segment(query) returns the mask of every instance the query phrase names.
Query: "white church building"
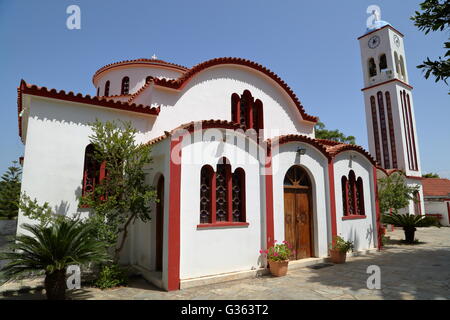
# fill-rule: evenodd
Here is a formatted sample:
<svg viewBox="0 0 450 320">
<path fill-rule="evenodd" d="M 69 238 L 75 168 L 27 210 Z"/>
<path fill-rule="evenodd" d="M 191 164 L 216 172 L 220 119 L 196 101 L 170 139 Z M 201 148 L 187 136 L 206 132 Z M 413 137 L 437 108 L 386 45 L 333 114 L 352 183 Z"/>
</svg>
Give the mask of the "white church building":
<svg viewBox="0 0 450 320">
<path fill-rule="evenodd" d="M 364 73 L 364 89 L 370 154 L 361 147 L 327 140 L 316 139 L 314 126 L 319 119 L 309 114 L 289 86 L 273 72 L 255 62 L 238 58 L 219 58 L 210 60 L 189 68 L 153 58 L 122 61 L 106 65 L 95 72 L 92 80 L 97 92 L 95 97 L 36 86 L 22 81 L 18 90 L 18 118 L 19 134 L 25 146 L 23 165 L 22 191 L 42 202 L 48 202 L 58 213 L 70 215 L 76 213 L 89 214 L 89 208 L 79 207 L 79 197 L 93 188 L 101 177 L 95 176 L 90 156 L 89 136 L 92 132 L 90 125 L 97 118 L 102 121 L 119 119 L 131 122 L 138 131 L 137 142 L 152 145 L 153 162 L 147 169 L 147 182 L 155 187 L 161 202 L 154 207 L 152 221 L 145 223 L 136 222 L 132 227 L 122 261 L 138 268 L 152 281 L 166 290 L 177 290 L 190 280 L 266 268 L 259 251 L 272 245 L 276 241 L 288 240 L 296 251 L 291 260 L 328 256 L 328 246 L 336 234 L 354 242 L 356 252 L 378 248 L 380 241 L 380 218 L 377 197 L 377 177 L 396 169 L 406 171 L 410 183 L 420 184 L 420 163 L 411 92 L 407 74 L 403 35 L 387 23 L 368 31 L 359 39 Z M 20 214 L 18 224 L 28 223 L 27 218 Z"/>
</svg>

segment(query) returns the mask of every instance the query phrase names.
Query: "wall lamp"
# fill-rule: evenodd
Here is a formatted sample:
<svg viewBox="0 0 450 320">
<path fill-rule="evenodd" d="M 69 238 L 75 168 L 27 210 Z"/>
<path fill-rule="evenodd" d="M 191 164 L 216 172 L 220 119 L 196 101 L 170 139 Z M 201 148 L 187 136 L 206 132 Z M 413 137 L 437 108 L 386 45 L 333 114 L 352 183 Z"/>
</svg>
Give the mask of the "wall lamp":
<svg viewBox="0 0 450 320">
<path fill-rule="evenodd" d="M 304 155 L 306 153 L 306 149 L 304 148 L 298 148 L 296 152 L 297 152 L 298 155 Z"/>
</svg>

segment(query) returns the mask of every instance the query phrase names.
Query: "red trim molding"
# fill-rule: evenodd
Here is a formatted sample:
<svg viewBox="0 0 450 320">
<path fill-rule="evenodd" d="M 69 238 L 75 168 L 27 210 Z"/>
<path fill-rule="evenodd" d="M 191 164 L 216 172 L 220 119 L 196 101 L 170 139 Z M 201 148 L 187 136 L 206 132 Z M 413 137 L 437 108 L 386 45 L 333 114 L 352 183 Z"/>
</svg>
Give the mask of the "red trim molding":
<svg viewBox="0 0 450 320">
<path fill-rule="evenodd" d="M 373 86 L 366 87 L 360 90 L 363 91 L 379 86 L 392 82 L 398 82 L 403 85 L 410 89 L 411 91 L 413 88 L 413 87 L 406 83 L 398 79 L 394 78 L 395 79 L 388 80 L 377 84 L 371 85 Z"/>
<path fill-rule="evenodd" d="M 168 264 L 167 268 L 168 272 L 168 284 L 167 289 L 168 291 L 179 290 L 180 282 L 180 203 L 181 181 L 181 149 L 178 145 L 182 142 L 182 136 L 177 139 L 172 137 L 170 148 L 170 175 L 169 190 L 168 235 Z M 179 148 L 179 156 L 176 163 L 173 159 L 172 153 Z"/>
<path fill-rule="evenodd" d="M 156 59 L 151 59 L 141 58 L 143 59 L 128 60 L 112 63 L 104 66 L 97 70 L 93 76 L 92 80 L 95 85 L 95 80 L 98 75 L 109 69 L 118 67 L 127 66 L 127 65 L 131 66 L 135 65 L 137 66 L 141 65 L 145 65 L 161 67 L 172 69 L 183 72 L 190 70 L 183 66 Z"/>
<path fill-rule="evenodd" d="M 318 118 L 310 115 L 305 112 L 304 108 L 298 98 L 293 91 L 280 77 L 270 70 L 259 64 L 252 61 L 240 58 L 225 57 L 221 58 L 217 58 L 206 61 L 195 66 L 188 70 L 178 79 L 170 80 L 163 78 L 157 78 L 153 79 L 154 84 L 160 86 L 178 90 L 182 89 L 194 76 L 205 69 L 221 65 L 239 65 L 257 70 L 273 80 L 287 93 L 294 103 L 300 113 L 303 120 L 316 123 Z"/>
<path fill-rule="evenodd" d="M 266 248 L 270 248 L 274 243 L 274 216 L 273 193 L 273 185 L 272 162 L 272 158 L 271 149 L 269 145 L 267 148 L 267 154 L 265 168 L 265 185 L 266 207 Z"/>
<path fill-rule="evenodd" d="M 76 94 L 71 91 L 67 93 L 63 90 L 58 91 L 55 89 L 49 89 L 45 87 L 39 87 L 35 85 L 28 84 L 23 80 L 21 80 L 18 90 L 18 112 L 19 132 L 19 136 L 22 137 L 22 123 L 20 114 L 23 109 L 23 102 L 22 95 L 25 94 L 50 98 L 92 105 L 114 109 L 122 110 L 144 114 L 157 116 L 160 111 L 160 107 L 156 108 L 139 104 L 123 102 L 117 100 L 109 99 L 109 97 L 101 97 L 86 95 L 83 96 L 81 93 Z"/>
<path fill-rule="evenodd" d="M 334 163 L 331 159 L 328 163 L 328 174 L 330 199 L 331 231 L 332 239 L 334 239 L 337 235 L 337 227 L 336 210 L 335 189 L 334 168 Z"/>
<path fill-rule="evenodd" d="M 216 228 L 233 227 L 245 227 L 249 226 L 249 223 L 247 222 L 218 222 L 214 223 L 197 224 L 197 229 L 207 229 L 211 228 L 212 229 Z"/>
<path fill-rule="evenodd" d="M 381 250 L 382 246 L 382 233 L 380 212 L 379 203 L 378 193 L 377 178 L 377 168 L 373 166 L 373 177 L 374 185 L 375 201 L 376 221 L 377 238 L 378 242 L 378 249 Z"/>
<path fill-rule="evenodd" d="M 364 219 L 367 217 L 364 215 L 347 215 L 349 216 L 344 216 L 343 215 L 342 220 L 349 220 L 360 219 Z"/>
</svg>

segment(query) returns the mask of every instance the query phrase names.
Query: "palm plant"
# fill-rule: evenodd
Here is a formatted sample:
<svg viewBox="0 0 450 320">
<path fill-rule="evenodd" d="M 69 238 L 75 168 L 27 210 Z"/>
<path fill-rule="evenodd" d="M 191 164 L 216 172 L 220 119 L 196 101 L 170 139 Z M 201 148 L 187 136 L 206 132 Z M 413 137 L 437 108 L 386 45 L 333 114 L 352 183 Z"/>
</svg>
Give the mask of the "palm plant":
<svg viewBox="0 0 450 320">
<path fill-rule="evenodd" d="M 414 243 L 414 239 L 415 232 L 417 227 L 422 227 L 439 226 L 439 221 L 434 217 L 422 215 L 403 214 L 394 213 L 390 214 L 386 214 L 382 216 L 382 222 L 387 224 L 391 224 L 397 227 L 402 227 L 404 231 L 405 235 L 405 241 L 410 244 Z"/>
<path fill-rule="evenodd" d="M 96 263 L 101 263 L 107 261 L 108 257 L 105 245 L 94 238 L 91 225 L 86 224 L 79 220 L 71 220 L 64 218 L 60 219 L 56 219 L 53 224 L 49 226 L 41 224 L 37 225 L 31 225 L 27 224 L 22 227 L 30 233 L 30 235 L 23 234 L 16 237 L 15 243 L 10 246 L 10 251 L 5 252 L 0 255 L 0 259 L 10 260 L 9 262 L 2 270 L 4 276 L 8 279 L 14 279 L 25 273 L 32 273 L 38 271 L 44 271 L 45 275 L 44 286 L 45 286 L 47 298 L 50 300 L 59 299 L 57 300 L 65 299 L 66 281 L 66 270 L 69 265 L 84 265 L 91 262 Z"/>
</svg>

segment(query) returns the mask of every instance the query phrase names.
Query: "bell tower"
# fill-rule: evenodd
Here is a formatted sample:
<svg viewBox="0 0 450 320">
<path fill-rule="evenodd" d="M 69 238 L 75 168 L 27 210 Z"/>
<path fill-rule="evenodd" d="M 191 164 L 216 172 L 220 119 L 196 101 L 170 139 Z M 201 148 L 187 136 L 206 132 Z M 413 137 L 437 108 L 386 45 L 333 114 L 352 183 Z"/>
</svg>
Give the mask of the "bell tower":
<svg viewBox="0 0 450 320">
<path fill-rule="evenodd" d="M 375 17 L 374 22 L 367 28 L 366 33 L 358 38 L 360 46 L 364 83 L 363 91 L 364 97 L 369 148 L 370 152 L 384 170 L 400 169 L 406 174 L 408 184 L 421 185 L 420 181 L 421 175 L 421 168 L 412 94 L 413 87 L 409 84 L 404 43 L 404 35 L 393 27 L 387 22 L 380 20 L 380 14 L 373 12 Z M 409 212 L 419 213 L 423 212 L 422 188 L 417 196 L 419 202 L 410 204 Z"/>
</svg>

